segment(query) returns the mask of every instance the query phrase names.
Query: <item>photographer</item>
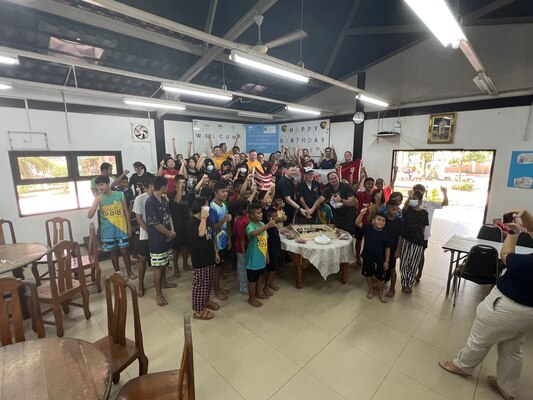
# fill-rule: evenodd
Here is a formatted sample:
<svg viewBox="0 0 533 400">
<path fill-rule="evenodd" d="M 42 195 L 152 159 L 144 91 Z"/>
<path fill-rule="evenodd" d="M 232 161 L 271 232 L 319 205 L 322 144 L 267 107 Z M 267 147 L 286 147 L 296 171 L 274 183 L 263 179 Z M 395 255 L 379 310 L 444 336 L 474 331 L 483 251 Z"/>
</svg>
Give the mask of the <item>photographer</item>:
<svg viewBox="0 0 533 400">
<path fill-rule="evenodd" d="M 520 228 L 519 223 L 513 222 L 508 224 L 510 231 L 502 247 L 500 257 L 507 268 L 490 293 L 477 307 L 476 318 L 473 324 L 469 338 L 465 346 L 453 361 L 440 361 L 439 365 L 449 372 L 460 375 L 470 375 L 476 366 L 482 362 L 493 345 L 498 344 L 497 376 L 488 376 L 489 383 L 505 400 L 511 400 L 516 397 L 518 390 L 523 357 L 522 350 L 528 331 L 533 328 L 533 252 L 529 254 L 516 254 L 515 250 Z M 519 219 L 533 237 L 533 215 L 524 209 L 513 209 L 508 214 L 513 214 L 513 220 Z"/>
</svg>

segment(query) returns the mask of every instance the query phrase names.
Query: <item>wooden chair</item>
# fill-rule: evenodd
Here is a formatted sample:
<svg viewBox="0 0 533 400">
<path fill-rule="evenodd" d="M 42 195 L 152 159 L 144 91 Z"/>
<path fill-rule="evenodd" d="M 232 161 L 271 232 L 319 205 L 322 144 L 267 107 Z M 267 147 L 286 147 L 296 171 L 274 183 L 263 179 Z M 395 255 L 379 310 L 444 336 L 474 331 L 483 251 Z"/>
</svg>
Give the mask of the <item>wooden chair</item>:
<svg viewBox="0 0 533 400">
<path fill-rule="evenodd" d="M 64 333 L 61 310 L 68 314 L 70 305 L 78 306 L 84 309 L 85 318 L 88 319 L 92 316 L 89 307 L 89 293 L 85 284 L 85 276 L 83 273 L 79 274 L 77 280 L 73 278 L 72 261 L 75 257 L 77 265 L 82 265 L 79 246 L 78 242 L 63 240 L 54 246 L 47 254 L 50 280 L 37 287 L 37 295 L 40 303 L 51 304 L 51 307 L 43 311 L 43 315 L 52 311 L 54 316 L 54 321 L 42 321 L 46 324 L 56 325 L 57 329 L 57 336 L 62 337 Z M 72 300 L 81 293 L 83 304 L 72 303 Z"/>
<path fill-rule="evenodd" d="M 117 395 L 116 400 L 140 400 L 144 399 L 173 400 L 195 400 L 194 373 L 192 337 L 191 327 L 189 313 L 184 313 L 184 325 L 185 339 L 181 362 L 181 369 L 149 374 L 132 379 L 123 386 Z"/>
<path fill-rule="evenodd" d="M 0 219 L 0 245 L 4 245 L 8 243 L 6 243 L 6 238 L 4 232 L 4 225 L 8 226 L 11 237 L 11 242 L 12 244 L 16 243 L 16 238 L 13 225 L 11 221 L 2 219 Z"/>
<path fill-rule="evenodd" d="M 35 284 L 3 276 L 0 280 L 0 337 L 1 345 L 4 346 L 18 342 L 25 341 L 23 320 L 20 293 L 21 288 L 25 291 L 25 295 L 31 315 L 32 321 L 32 328 L 37 334 L 38 338 L 44 338 L 45 334 L 37 297 Z"/>
<path fill-rule="evenodd" d="M 115 384 L 120 380 L 120 373 L 129 365 L 137 359 L 139 360 L 139 375 L 145 375 L 148 370 L 148 359 L 144 352 L 141 326 L 136 288 L 132 285 L 127 283 L 119 272 L 105 278 L 105 289 L 107 309 L 108 335 L 94 343 L 107 357 L 111 366 L 112 379 Z M 127 310 L 127 293 L 129 289 L 132 301 L 135 336 L 135 342 L 125 337 Z"/>
<path fill-rule="evenodd" d="M 47 239 L 47 244 L 50 249 L 61 241 L 65 240 L 73 241 L 73 237 L 71 223 L 69 220 L 61 217 L 55 217 L 46 221 L 45 222 L 45 227 Z M 41 275 L 39 275 L 38 266 L 44 264 L 48 265 L 48 260 L 46 255 L 39 260 L 32 263 L 32 270 L 37 286 L 40 285 L 42 280 L 47 280 L 50 278 L 45 278 L 48 274 L 48 270 Z M 65 237 L 65 230 L 68 234 L 68 237 Z M 50 233 L 52 228 L 52 234 Z"/>
<path fill-rule="evenodd" d="M 94 223 L 91 222 L 89 226 L 89 231 L 88 254 L 81 257 L 82 263 L 82 268 L 86 281 L 86 286 L 95 285 L 99 294 L 102 290 L 101 281 L 101 270 L 99 264 L 98 256 L 96 230 Z M 81 273 L 78 270 L 77 258 L 72 258 L 72 270 L 77 274 Z M 88 283 L 87 280 L 90 276 L 92 282 Z"/>
</svg>

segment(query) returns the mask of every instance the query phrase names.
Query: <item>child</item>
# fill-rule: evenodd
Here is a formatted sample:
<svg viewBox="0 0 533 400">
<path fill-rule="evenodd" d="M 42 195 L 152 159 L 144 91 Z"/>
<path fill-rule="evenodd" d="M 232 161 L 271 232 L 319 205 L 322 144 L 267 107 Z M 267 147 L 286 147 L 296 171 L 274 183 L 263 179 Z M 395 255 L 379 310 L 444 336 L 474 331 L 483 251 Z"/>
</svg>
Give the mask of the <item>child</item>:
<svg viewBox="0 0 533 400">
<path fill-rule="evenodd" d="M 374 179 L 372 178 L 366 177 L 363 182 L 364 187 L 364 191 L 357 191 L 355 196 L 358 203 L 358 207 L 360 210 L 367 207 L 371 206 L 371 191 L 374 185 Z M 360 256 L 361 252 L 361 247 L 364 234 L 362 228 L 358 228 L 355 233 L 356 243 L 356 254 L 357 264 L 361 266 L 361 260 Z M 368 214 L 362 220 L 362 224 L 365 225 L 369 224 L 368 218 L 370 213 L 366 213 Z M 361 171 L 364 171 L 363 167 Z"/>
<path fill-rule="evenodd" d="M 149 257 L 148 237 L 146 221 L 146 216 L 145 205 L 148 198 L 153 194 L 153 178 L 143 181 L 142 186 L 143 193 L 136 197 L 134 203 L 133 210 L 136 216 L 137 222 L 140 228 L 139 236 L 138 249 L 140 257 L 139 274 L 139 279 L 138 296 L 143 298 L 144 292 L 144 278 L 146 269 L 147 261 Z"/>
<path fill-rule="evenodd" d="M 156 291 L 156 305 L 163 306 L 168 304 L 162 292 L 162 288 L 171 288 L 176 287 L 176 284 L 166 282 L 165 273 L 166 267 L 168 267 L 173 253 L 171 242 L 176 236 L 173 225 L 169 205 L 167 199 L 162 195 L 166 194 L 167 184 L 167 179 L 161 176 L 154 178 L 154 190 L 151 196 L 147 199 L 145 207 L 146 215 L 146 223 L 148 230 L 148 234 L 150 258 L 150 264 L 153 268 L 154 276 L 154 284 Z"/>
<path fill-rule="evenodd" d="M 249 296 L 248 303 L 255 307 L 261 307 L 262 303 L 258 299 L 265 299 L 261 289 L 265 287 L 262 276 L 266 266 L 270 261 L 268 253 L 268 235 L 266 230 L 276 225 L 276 220 L 271 220 L 265 225 L 262 221 L 262 211 L 261 204 L 252 203 L 248 208 L 248 216 L 250 221 L 246 228 L 246 234 L 249 240 L 249 244 L 246 250 L 246 263 L 248 282 L 248 292 Z"/>
<path fill-rule="evenodd" d="M 322 203 L 318 211 L 316 221 L 317 224 L 331 224 L 331 222 L 333 218 L 333 213 L 330 206 L 327 202 L 323 202 L 325 203 Z"/>
<path fill-rule="evenodd" d="M 175 176 L 176 186 L 176 192 L 169 195 L 169 204 L 174 228 L 176 233 L 176 237 L 172 244 L 173 244 L 173 255 L 174 277 L 180 277 L 180 271 L 178 261 L 179 254 L 181 254 L 182 260 L 182 265 L 184 269 L 190 269 L 188 262 L 188 242 L 187 227 L 189 216 L 189 199 L 187 198 L 186 187 L 186 180 L 184 176 L 180 174 Z"/>
<path fill-rule="evenodd" d="M 234 204 L 235 214 L 236 215 L 234 223 L 234 235 L 236 255 L 237 261 L 236 266 L 237 274 L 237 285 L 238 289 L 241 294 L 248 294 L 245 255 L 247 238 L 246 237 L 246 228 L 249 222 L 249 219 L 247 213 L 248 201 L 241 199 Z"/>
<path fill-rule="evenodd" d="M 279 197 L 275 197 L 272 203 L 272 207 L 277 210 L 277 221 L 276 225 L 278 229 L 279 229 L 283 228 L 285 220 L 286 222 L 287 220 L 287 216 L 284 211 L 283 208 L 285 207 L 285 203 L 283 199 Z"/>
<path fill-rule="evenodd" d="M 231 242 L 228 237 L 231 237 L 231 232 L 230 225 L 227 223 L 231 221 L 231 216 L 228 212 L 225 203 L 228 193 L 226 181 L 218 181 L 214 188 L 214 199 L 211 201 L 210 206 L 209 220 L 212 225 L 219 256 L 220 262 L 216 264 L 214 279 L 214 291 L 216 298 L 222 301 L 226 300 L 228 292 L 220 287 L 220 280 L 223 266 L 226 256 L 226 252 L 231 249 Z"/>
<path fill-rule="evenodd" d="M 396 266 L 396 261 L 399 256 L 401 245 L 402 223 L 402 219 L 399 215 L 399 202 L 395 201 L 391 195 L 388 202 L 386 204 L 386 208 L 385 213 L 380 212 L 380 214 L 385 216 L 386 221 L 384 229 L 389 235 L 390 243 L 390 255 L 389 268 L 386 274 L 386 279 L 391 281 L 390 287 L 385 296 L 388 297 L 393 297 L 395 294 L 395 287 L 397 276 L 395 268 Z"/>
<path fill-rule="evenodd" d="M 88 211 L 87 216 L 90 220 L 98 210 L 99 216 L 101 236 L 101 246 L 103 251 L 109 251 L 111 254 L 111 260 L 115 271 L 119 271 L 119 262 L 117 249 L 119 249 L 124 261 L 129 279 L 137 279 L 136 275 L 132 273 L 130 257 L 128 249 L 130 236 L 132 231 L 129 214 L 129 209 L 124 196 L 122 192 L 115 191 L 111 189 L 109 176 L 98 176 L 95 180 L 96 187 L 100 194 L 96 196 L 91 207 Z"/>
<path fill-rule="evenodd" d="M 266 295 L 270 296 L 273 294 L 270 289 L 277 291 L 280 289 L 274 284 L 277 269 L 281 264 L 281 241 L 279 232 L 276 223 L 276 225 L 267 229 L 268 239 L 268 249 L 269 261 L 266 266 L 267 274 L 266 279 L 266 283 L 264 291 Z M 278 218 L 277 210 L 271 208 L 267 210 L 267 216 L 269 222 L 273 220 L 277 222 Z"/>
<path fill-rule="evenodd" d="M 409 190 L 409 195 L 405 203 L 403 210 L 403 217 L 402 238 L 400 254 L 401 261 L 400 266 L 402 290 L 403 293 L 410 294 L 417 275 L 424 248 L 424 233 L 425 227 L 429 225 L 428 211 L 421 209 L 423 194 L 418 191 L 413 192 Z"/>
<path fill-rule="evenodd" d="M 384 287 L 385 273 L 389 270 L 390 247 L 388 233 L 383 230 L 385 223 L 385 217 L 379 214 L 372 215 L 371 223 L 367 225 L 363 225 L 363 218 L 369 212 L 368 208 L 363 208 L 356 220 L 356 224 L 364 233 L 364 241 L 362 275 L 366 277 L 368 289 L 367 298 L 372 299 L 374 295 L 373 292 L 373 277 L 377 278 L 377 283 L 380 301 L 385 304 L 388 301 L 384 295 Z"/>
<path fill-rule="evenodd" d="M 202 197 L 196 197 L 191 204 L 191 211 L 193 215 L 188 221 L 187 227 L 193 268 L 192 295 L 192 307 L 194 311 L 193 318 L 204 320 L 211 320 L 215 314 L 208 310 L 216 311 L 221 307 L 215 302 L 210 300 L 210 294 L 214 278 L 215 264 L 220 262 L 214 238 L 212 226 L 208 219 L 210 211 L 207 199 Z"/>
</svg>

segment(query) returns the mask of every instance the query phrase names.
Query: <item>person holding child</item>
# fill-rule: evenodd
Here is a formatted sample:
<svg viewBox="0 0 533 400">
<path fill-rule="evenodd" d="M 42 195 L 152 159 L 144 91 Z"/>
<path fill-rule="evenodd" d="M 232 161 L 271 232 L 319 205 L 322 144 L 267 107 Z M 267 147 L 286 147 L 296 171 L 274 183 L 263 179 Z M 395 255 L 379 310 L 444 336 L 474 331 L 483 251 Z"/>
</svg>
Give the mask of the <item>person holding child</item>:
<svg viewBox="0 0 533 400">
<path fill-rule="evenodd" d="M 367 298 L 371 299 L 374 297 L 373 288 L 374 277 L 377 281 L 377 285 L 380 301 L 385 304 L 388 301 L 384 295 L 384 284 L 386 273 L 389 269 L 390 249 L 390 241 L 388 233 L 383 229 L 387 219 L 382 215 L 378 213 L 374 213 L 370 218 L 370 224 L 364 225 L 362 221 L 365 216 L 369 212 L 369 208 L 363 208 L 360 212 L 356 220 L 357 227 L 363 230 L 364 238 L 362 274 L 366 278 L 368 289 Z"/>
</svg>

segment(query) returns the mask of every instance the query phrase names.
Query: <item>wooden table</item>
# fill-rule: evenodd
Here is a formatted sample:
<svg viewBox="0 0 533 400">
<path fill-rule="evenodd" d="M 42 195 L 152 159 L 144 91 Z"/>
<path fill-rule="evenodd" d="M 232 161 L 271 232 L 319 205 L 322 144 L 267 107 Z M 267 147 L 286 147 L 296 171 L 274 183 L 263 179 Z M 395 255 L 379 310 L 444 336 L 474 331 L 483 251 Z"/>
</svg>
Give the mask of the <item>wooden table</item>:
<svg viewBox="0 0 533 400">
<path fill-rule="evenodd" d="M 0 245 L 0 274 L 13 271 L 15 276 L 24 278 L 22 276 L 18 276 L 14 271 L 18 269 L 38 260 L 45 255 L 49 248 L 46 245 L 38 243 L 14 243 L 16 244 Z"/>
<path fill-rule="evenodd" d="M 348 276 L 348 270 L 349 264 L 355 262 L 355 254 L 352 237 L 348 240 L 331 239 L 331 243 L 324 245 L 317 244 L 313 240 L 309 240 L 302 244 L 298 243 L 294 240 L 287 239 L 284 235 L 280 235 L 282 249 L 293 253 L 293 263 L 296 269 L 296 287 L 301 289 L 303 278 L 303 270 L 311 265 L 318 269 L 324 279 L 331 274 L 341 271 L 341 282 L 346 284 Z"/>
<path fill-rule="evenodd" d="M 453 271 L 458 267 L 460 262 L 467 256 L 473 246 L 478 245 L 484 245 L 493 247 L 500 253 L 503 243 L 480 239 L 455 235 L 454 235 L 441 247 L 446 251 L 450 251 L 450 258 L 446 294 L 447 296 L 449 294 L 451 281 L 453 276 Z M 526 247 L 516 246 L 515 253 L 520 254 L 529 254 L 533 253 L 533 249 Z"/>
<path fill-rule="evenodd" d="M 0 348 L 0 399 L 19 400 L 27 399 L 38 400 L 70 400 L 74 399 L 85 400 L 96 400 L 108 398 L 111 386 L 110 364 L 104 354 L 91 343 L 81 340 L 70 338 L 45 338 L 17 343 Z"/>
</svg>

